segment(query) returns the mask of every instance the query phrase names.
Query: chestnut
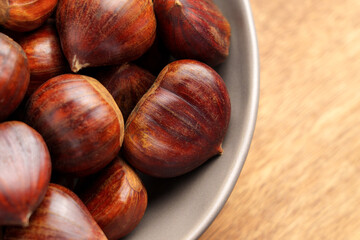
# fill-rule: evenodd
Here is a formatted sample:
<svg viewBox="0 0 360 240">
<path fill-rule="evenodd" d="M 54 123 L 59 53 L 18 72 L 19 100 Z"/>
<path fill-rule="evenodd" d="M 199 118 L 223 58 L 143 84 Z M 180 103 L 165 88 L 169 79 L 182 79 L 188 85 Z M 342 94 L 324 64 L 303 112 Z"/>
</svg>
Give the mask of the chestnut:
<svg viewBox="0 0 360 240">
<path fill-rule="evenodd" d="M 59 239 L 68 240 L 76 239 L 99 240 L 106 240 L 106 237 L 85 206 L 78 197 L 71 191 L 66 188 L 56 184 L 51 183 L 49 186 L 43 201 L 30 218 L 29 227 L 6 227 L 4 231 L 4 240 L 17 239 Z"/>
<path fill-rule="evenodd" d="M 95 78 L 99 80 L 107 89 L 111 93 L 119 107 L 123 115 L 125 122 L 137 103 L 140 99 L 146 92 L 151 86 L 155 80 L 155 76 L 153 76 L 150 72 L 131 63 L 127 63 L 120 66 L 113 67 L 104 69 L 104 70 L 97 73 Z"/>
<path fill-rule="evenodd" d="M 54 169 L 60 172 L 72 174 L 78 176 L 83 176 L 94 173 L 107 165 L 116 156 L 119 151 L 123 141 L 124 131 L 124 123 L 122 115 L 112 96 L 100 82 L 93 78 L 87 76 L 75 74 L 63 74 L 50 79 L 38 88 L 31 96 L 28 101 L 25 114 L 26 123 L 27 122 L 42 134 L 49 148 L 51 155 Z"/>
<path fill-rule="evenodd" d="M 152 0 L 102 1 L 104 0 L 59 0 L 56 16 L 57 27 L 62 47 L 64 54 L 68 61 L 73 72 L 78 72 L 81 68 L 110 65 L 116 65 L 137 59 L 151 46 L 154 40 L 156 32 L 156 23 Z"/>
<path fill-rule="evenodd" d="M 55 20 L 49 19 L 46 23 L 39 28 L 21 37 L 19 37 L 18 42 L 25 52 L 29 63 L 30 71 L 30 83 L 27 92 L 27 96 L 29 96 L 43 83 L 47 80 L 58 75 L 70 72 L 68 64 L 62 52 L 55 24 Z"/>
<path fill-rule="evenodd" d="M 110 240 L 116 240 L 130 233 L 138 224 L 141 220 L 147 207 L 147 192 L 136 172 L 122 159 L 120 157 L 116 157 L 111 164 L 96 174 L 96 177 L 86 184 L 82 194 L 79 195 L 96 221 Z"/>
<path fill-rule="evenodd" d="M 33 30 L 41 26 L 50 16 L 55 9 L 57 4 L 58 0 L 1 0 L 0 3 L 0 25 L 2 25 L 6 28 L 15 31 L 24 32 Z"/>
<path fill-rule="evenodd" d="M 9 121 L 0 123 L 0 206 L 0 225 L 28 225 L 29 217 L 38 206 L 44 197 L 50 180 L 51 170 L 51 163 L 49 151 L 41 135 L 25 123 L 17 121 Z"/>
<path fill-rule="evenodd" d="M 229 23 L 215 3 L 211 0 L 154 0 L 154 7 L 157 19 L 158 27 L 161 38 L 166 46 L 174 57 L 180 59 L 195 59 L 203 62 L 213 67 L 223 62 L 229 54 L 231 28 Z"/>
<path fill-rule="evenodd" d="M 0 33 L 0 121 L 5 120 L 10 114 L 14 112 L 19 105 L 23 99 L 27 90 L 29 84 L 30 72 L 27 58 L 25 53 L 19 44 L 4 34 Z"/>
<path fill-rule="evenodd" d="M 127 120 L 125 128 L 125 136 L 122 150 L 126 160 L 133 166 L 142 172 L 155 177 L 175 177 L 186 173 L 196 168 L 212 157 L 223 152 L 221 145 L 228 127 L 231 109 L 229 97 L 225 83 L 218 73 L 207 65 L 195 60 L 178 60 L 169 64 L 162 70 L 152 86 L 137 104 Z"/>
</svg>

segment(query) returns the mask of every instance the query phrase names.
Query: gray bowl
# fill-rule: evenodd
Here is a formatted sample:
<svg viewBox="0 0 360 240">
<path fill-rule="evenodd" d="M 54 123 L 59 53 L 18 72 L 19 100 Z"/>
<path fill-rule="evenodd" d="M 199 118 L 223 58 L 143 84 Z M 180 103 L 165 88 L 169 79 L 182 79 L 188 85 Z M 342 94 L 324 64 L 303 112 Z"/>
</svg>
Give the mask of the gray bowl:
<svg viewBox="0 0 360 240">
<path fill-rule="evenodd" d="M 220 156 L 211 159 L 193 172 L 180 177 L 168 179 L 158 179 L 145 176 L 141 176 L 148 191 L 149 197 L 148 207 L 143 219 L 133 232 L 124 239 L 129 240 L 184 240 L 197 239 L 207 228 L 219 213 L 232 191 L 238 178 L 246 158 L 252 138 L 256 120 L 259 96 L 259 62 L 256 35 L 249 0 L 214 0 L 228 19 L 232 28 L 230 55 L 226 62 L 216 69 L 226 82 L 230 96 L 232 107 L 231 118 L 229 128 L 223 144 L 224 153 Z"/>
</svg>

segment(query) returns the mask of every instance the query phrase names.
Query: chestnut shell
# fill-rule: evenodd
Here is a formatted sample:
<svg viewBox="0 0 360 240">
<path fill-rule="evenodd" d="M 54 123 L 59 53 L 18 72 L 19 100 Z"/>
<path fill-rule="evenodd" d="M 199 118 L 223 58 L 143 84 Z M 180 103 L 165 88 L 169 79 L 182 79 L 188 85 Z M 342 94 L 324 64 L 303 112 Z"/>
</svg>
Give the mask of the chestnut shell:
<svg viewBox="0 0 360 240">
<path fill-rule="evenodd" d="M 23 99 L 27 90 L 29 83 L 30 76 L 30 72 L 27 58 L 25 53 L 19 44 L 4 34 L 0 33 L 0 121 L 5 120 L 10 114 L 14 112 L 19 105 Z"/>
<path fill-rule="evenodd" d="M 142 218 L 147 207 L 147 192 L 136 172 L 122 159 L 120 157 L 116 157 L 109 165 L 98 173 L 92 181 L 84 185 L 85 188 L 80 196 L 94 218 L 107 236 L 109 240 L 116 240 L 130 233 L 138 225 Z"/>
<path fill-rule="evenodd" d="M 17 239 L 42 239 L 53 240 L 57 239 L 68 240 L 78 239 L 97 240 L 106 240 L 106 237 L 89 212 L 79 198 L 71 191 L 59 185 L 51 183 L 49 186 L 43 201 L 31 217 L 30 222 L 28 227 L 6 227 L 4 233 L 4 240 Z"/>
<path fill-rule="evenodd" d="M 156 77 L 146 70 L 135 65 L 131 63 L 127 63 L 120 66 L 105 69 L 97 74 L 96 77 L 108 90 L 114 98 L 115 101 L 119 107 L 123 115 L 125 122 L 133 109 L 137 103 L 152 85 Z"/>
<path fill-rule="evenodd" d="M 22 122 L 16 121 L 8 121 L 0 124 L 0 203 L 0 225 L 28 225 L 28 221 L 30 216 L 44 198 L 50 180 L 51 170 L 51 163 L 49 151 L 41 135 L 29 126 Z"/>
<path fill-rule="evenodd" d="M 189 58 L 201 61 L 211 66 L 215 66 L 223 62 L 229 54 L 231 28 L 229 23 L 220 10 L 212 0 L 154 0 L 154 7 L 157 19 L 158 26 L 161 38 L 173 56 L 179 59 L 185 59 Z"/>
<path fill-rule="evenodd" d="M 24 32 L 33 30 L 41 26 L 50 16 L 54 10 L 59 0 L 0 0 L 0 24 L 9 29 L 15 31 Z"/>
<path fill-rule="evenodd" d="M 70 72 L 70 69 L 64 55 L 63 55 L 55 24 L 55 20 L 49 19 L 46 23 L 39 28 L 20 37 L 19 37 L 17 41 L 26 53 L 29 64 L 30 72 L 30 83 L 27 92 L 27 96 L 29 96 L 42 84 L 47 80 L 58 75 Z"/>
<path fill-rule="evenodd" d="M 62 74 L 47 81 L 36 90 L 30 98 L 27 105 L 25 117 L 27 122 L 41 133 L 49 147 L 54 167 L 57 171 L 82 176 L 96 172 L 108 164 L 116 155 L 119 151 L 123 140 L 124 130 L 124 123 L 122 115 L 119 109 L 111 95 L 102 84 L 93 78 L 82 75 L 72 74 Z"/>
<path fill-rule="evenodd" d="M 202 164 L 210 158 L 222 152 L 221 145 L 229 124 L 231 107 L 228 93 L 224 82 L 217 72 L 207 65 L 195 60 L 179 60 L 169 64 L 162 70 L 152 86 L 138 103 L 127 120 L 123 148 L 125 159 L 136 168 L 145 173 L 157 177 L 175 177 L 191 171 Z"/>
<path fill-rule="evenodd" d="M 152 0 L 146 0 L 109 1 L 97 0 L 78 1 L 70 0 L 60 0 L 58 6 L 56 16 L 57 27 L 63 51 L 68 61 L 73 72 L 78 72 L 81 68 L 90 67 L 120 64 L 137 59 L 146 52 L 153 42 L 156 34 L 156 22 Z"/>
</svg>

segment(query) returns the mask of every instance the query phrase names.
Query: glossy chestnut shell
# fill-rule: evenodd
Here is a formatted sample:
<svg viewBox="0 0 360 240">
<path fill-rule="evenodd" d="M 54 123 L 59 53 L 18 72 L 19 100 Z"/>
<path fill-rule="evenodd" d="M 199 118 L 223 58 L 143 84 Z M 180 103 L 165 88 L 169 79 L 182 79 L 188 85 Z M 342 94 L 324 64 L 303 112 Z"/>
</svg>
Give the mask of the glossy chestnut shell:
<svg viewBox="0 0 360 240">
<path fill-rule="evenodd" d="M 49 151 L 41 135 L 29 126 L 22 122 L 16 121 L 0 122 L 0 216 L 0 225 L 28 225 L 29 218 L 33 212 L 44 198 L 50 180 L 51 170 L 51 163 Z"/>
<path fill-rule="evenodd" d="M 58 30 L 63 50 L 73 72 L 76 72 L 85 67 L 89 67 L 120 64 L 137 59 L 151 46 L 155 38 L 156 22 L 153 8 L 153 4 L 151 0 L 104 1 L 104 0 L 60 0 L 58 5 L 56 17 Z"/>
<path fill-rule="evenodd" d="M 120 66 L 105 69 L 95 76 L 108 90 L 114 98 L 115 101 L 118 105 L 123 115 L 125 122 L 139 100 L 144 95 L 154 82 L 156 77 L 146 70 L 135 65 L 131 63 L 127 63 Z"/>
<path fill-rule="evenodd" d="M 4 34 L 0 33 L 0 121 L 5 120 L 19 105 L 23 99 L 27 90 L 29 84 L 30 72 L 27 58 L 25 53 L 18 43 L 13 40 Z"/>
<path fill-rule="evenodd" d="M 154 7 L 157 19 L 158 27 L 161 38 L 171 53 L 175 58 L 182 59 L 187 58 L 199 60 L 211 66 L 215 66 L 223 62 L 229 54 L 231 28 L 229 23 L 220 10 L 212 0 L 154 0 Z"/>
<path fill-rule="evenodd" d="M 124 160 L 117 156 L 111 164 L 99 172 L 93 180 L 85 185 L 85 190 L 80 196 L 96 221 L 110 240 L 116 240 L 130 233 L 140 222 L 145 212 L 147 205 L 147 193 L 145 188 L 137 174 Z"/>
<path fill-rule="evenodd" d="M 191 171 L 213 156 L 222 152 L 221 145 L 228 127 L 230 116 L 230 99 L 223 79 L 210 67 L 200 62 L 193 60 L 178 60 L 167 65 L 160 73 L 155 82 L 146 94 L 140 100 L 127 120 L 123 148 L 124 155 L 128 162 L 136 168 L 145 173 L 157 177 L 175 177 Z"/>
<path fill-rule="evenodd" d="M 99 170 L 109 163 L 116 155 L 119 151 L 123 140 L 124 130 L 124 123 L 122 115 L 119 109 L 111 95 L 102 84 L 93 78 L 82 75 L 72 74 L 64 74 L 50 79 L 38 88 L 29 99 L 26 110 L 26 121 L 41 133 L 45 140 L 49 148 L 52 158 L 54 169 L 61 172 L 74 174 L 80 176 L 91 174 Z"/>
<path fill-rule="evenodd" d="M 78 239 L 97 240 L 106 240 L 106 237 L 89 212 L 79 198 L 71 191 L 59 185 L 53 184 L 51 183 L 49 186 L 43 201 L 30 218 L 30 222 L 28 227 L 6 227 L 4 233 L 4 240 L 17 239 L 42 239 L 53 240 L 57 239 L 68 240 Z"/>
<path fill-rule="evenodd" d="M 46 23 L 36 30 L 19 37 L 18 42 L 25 52 L 29 63 L 30 71 L 30 83 L 27 92 L 27 96 L 29 96 L 42 84 L 47 80 L 58 75 L 70 72 L 70 69 L 64 55 L 63 55 L 54 20 L 49 19 Z"/>
<path fill-rule="evenodd" d="M 50 16 L 54 10 L 57 4 L 58 0 L 0 0 L 0 24 L 9 29 L 15 31 L 24 32 L 33 30 L 41 26 Z"/>
</svg>

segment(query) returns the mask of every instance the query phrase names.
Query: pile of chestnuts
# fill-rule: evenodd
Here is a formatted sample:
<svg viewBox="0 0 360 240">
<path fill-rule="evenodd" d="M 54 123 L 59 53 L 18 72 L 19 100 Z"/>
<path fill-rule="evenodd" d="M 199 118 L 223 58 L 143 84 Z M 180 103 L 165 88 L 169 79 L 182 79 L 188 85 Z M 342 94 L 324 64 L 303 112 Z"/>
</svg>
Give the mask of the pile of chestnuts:
<svg viewBox="0 0 360 240">
<path fill-rule="evenodd" d="M 211 0 L 7 0 L 0 0 L 0 239 L 118 239 L 130 233 L 139 223 L 145 214 L 148 202 L 147 192 L 140 177 L 143 174 L 158 178 L 172 178 L 188 173 L 223 151 L 221 146 L 229 124 L 230 116 L 230 101 L 226 86 L 222 78 L 213 68 L 225 61 L 229 53 L 231 29 L 227 20 Z"/>
</svg>

